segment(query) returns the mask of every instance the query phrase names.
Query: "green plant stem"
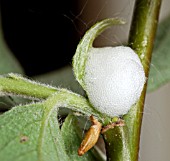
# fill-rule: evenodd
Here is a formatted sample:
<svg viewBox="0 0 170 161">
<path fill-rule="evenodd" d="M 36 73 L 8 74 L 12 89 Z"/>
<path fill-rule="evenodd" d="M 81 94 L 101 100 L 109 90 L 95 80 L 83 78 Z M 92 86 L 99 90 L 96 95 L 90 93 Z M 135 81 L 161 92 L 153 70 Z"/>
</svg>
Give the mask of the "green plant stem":
<svg viewBox="0 0 170 161">
<path fill-rule="evenodd" d="M 128 132 L 126 127 L 122 128 L 118 127 L 113 128 L 115 129 L 111 129 L 105 132 L 104 137 L 106 149 L 107 160 L 110 161 L 131 161 L 130 151 L 128 141 Z"/>
<path fill-rule="evenodd" d="M 78 94 L 76 94 L 70 91 L 65 89 L 57 88 L 47 85 L 36 82 L 25 78 L 20 75 L 11 73 L 11 74 L 6 75 L 4 76 L 0 76 L 0 95 L 17 95 L 25 98 L 39 100 L 47 99 L 48 97 L 53 95 L 57 93 L 62 93 L 65 100 L 63 101 L 67 102 L 67 98 L 68 99 L 74 100 L 71 102 L 74 102 L 75 106 L 70 106 L 66 107 L 74 111 L 79 112 L 82 114 L 83 114 L 88 117 L 88 116 L 93 115 L 99 119 L 102 123 L 107 124 L 112 119 L 105 116 L 94 109 L 90 104 L 87 99 L 82 96 Z"/>
<path fill-rule="evenodd" d="M 109 131 L 104 134 L 105 142 L 106 142 L 107 156 L 109 161 L 138 161 L 138 156 L 140 137 L 140 132 L 141 126 L 144 107 L 144 103 L 146 91 L 147 82 L 144 87 L 143 91 L 139 100 L 131 109 L 127 115 L 123 117 L 125 121 L 126 127 L 118 127 L 114 129 L 110 129 Z M 148 77 L 150 63 L 153 45 L 154 40 L 157 26 L 160 7 L 161 3 L 161 0 L 137 0 L 135 6 L 134 15 L 131 27 L 129 41 L 129 46 L 134 49 L 141 59 L 142 63 L 144 67 L 146 77 Z M 121 138 L 116 141 L 112 141 L 116 138 L 113 136 L 121 136 Z M 129 145 L 123 145 L 127 143 Z"/>
</svg>

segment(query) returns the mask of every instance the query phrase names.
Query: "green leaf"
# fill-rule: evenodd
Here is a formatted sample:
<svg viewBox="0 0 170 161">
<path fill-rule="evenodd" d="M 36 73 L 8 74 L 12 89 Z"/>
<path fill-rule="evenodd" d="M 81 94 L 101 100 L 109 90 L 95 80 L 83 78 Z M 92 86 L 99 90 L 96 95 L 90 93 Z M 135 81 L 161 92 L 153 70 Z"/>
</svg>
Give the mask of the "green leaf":
<svg viewBox="0 0 170 161">
<path fill-rule="evenodd" d="M 31 105 L 21 106 L 14 107 L 13 109 L 0 116 L 0 160 L 5 161 L 67 161 L 69 160 L 65 151 L 64 145 L 62 140 L 63 140 L 60 132 L 59 125 L 57 119 L 57 108 L 51 104 L 47 103 L 39 103 Z"/>
<path fill-rule="evenodd" d="M 101 33 L 107 28 L 113 25 L 117 25 L 124 24 L 125 22 L 119 19 L 111 18 L 107 19 L 105 19 L 97 23 L 88 30 L 83 37 L 79 43 L 77 47 L 76 52 L 73 58 L 73 68 L 75 76 L 77 80 L 83 88 L 84 89 L 85 89 L 85 85 L 83 80 L 85 72 L 85 66 L 87 58 L 88 58 L 89 50 L 92 48 L 93 42 L 97 36 Z"/>
<path fill-rule="evenodd" d="M 170 17 L 167 17 L 158 27 L 158 29 L 156 39 L 154 46 L 154 49 L 152 58 L 150 71 L 149 75 L 148 86 L 147 91 L 150 92 L 155 90 L 170 81 L 170 53 L 169 55 L 170 49 Z"/>
<path fill-rule="evenodd" d="M 19 63 L 10 50 L 5 41 L 3 35 L 2 25 L 1 18 L 1 14 L 0 17 L 0 74 L 6 74 L 10 72 L 23 73 L 23 70 Z"/>
<path fill-rule="evenodd" d="M 5 41 L 2 28 L 1 15 L 0 16 L 0 74 L 6 74 L 10 72 L 23 73 L 24 73 L 22 68 L 21 66 L 11 51 L 7 45 L 6 41 Z M 14 103 L 14 102 L 11 101 L 11 98 L 7 97 L 3 97 L 3 99 L 1 96 L 0 101 L 0 110 L 6 110 L 10 108 L 11 108 Z M 15 102 L 19 103 L 18 100 L 19 99 L 14 98 L 12 99 L 16 101 Z"/>
<path fill-rule="evenodd" d="M 13 160 L 14 161 L 30 161 L 28 160 L 37 161 L 51 161 L 55 160 L 60 161 L 65 161 L 70 160 L 66 154 L 65 149 L 64 142 L 60 131 L 59 126 L 57 119 L 58 107 L 69 107 L 72 109 L 78 109 L 86 112 L 88 116 L 93 113 L 92 109 L 87 107 L 87 100 L 82 98 L 79 96 L 66 90 L 61 90 L 47 98 L 47 100 L 43 102 L 30 105 L 13 107 L 13 109 L 0 116 L 0 160 L 7 161 Z"/>
<path fill-rule="evenodd" d="M 78 122 L 76 118 L 72 115 L 69 115 L 65 120 L 65 122 L 64 122 L 61 130 L 63 139 L 64 139 L 66 150 L 69 157 L 70 155 L 71 160 L 75 161 L 95 161 L 95 159 L 91 152 L 89 151 L 86 155 L 80 156 L 82 157 L 78 156 L 78 155 L 77 151 L 81 143 L 82 139 L 80 136 L 81 136 L 80 129 L 78 126 Z"/>
<path fill-rule="evenodd" d="M 69 66 L 63 68 L 59 70 L 58 70 L 48 73 L 41 75 L 36 76 L 35 79 L 36 80 L 41 81 L 39 82 L 47 83 L 49 84 L 57 87 L 70 89 L 72 91 L 76 93 L 78 93 L 82 95 L 84 95 L 84 91 L 80 85 L 76 80 L 73 74 L 72 68 Z"/>
<path fill-rule="evenodd" d="M 69 118 L 66 119 L 66 123 L 64 124 L 62 129 L 66 128 L 74 131 L 70 132 L 65 130 L 62 130 L 67 133 L 61 134 L 57 118 L 58 108 L 61 107 L 70 107 L 74 109 L 81 107 L 82 110 L 87 111 L 87 113 L 92 114 L 91 109 L 86 108 L 86 99 L 83 99 L 75 94 L 70 92 L 70 93 L 66 90 L 60 90 L 51 96 L 47 98 L 47 100 L 43 102 L 29 105 L 22 106 L 18 106 L 0 116 L 0 160 L 7 161 L 13 160 L 14 161 L 57 161 L 65 161 L 78 159 L 78 156 L 67 155 L 65 151 L 64 140 L 67 147 L 69 139 L 72 141 L 72 133 L 79 143 L 81 141 L 77 134 L 76 130 L 75 119 L 71 125 Z M 86 158 L 86 160 L 95 160 L 93 154 L 89 155 L 79 158 Z M 72 145 L 73 147 L 71 152 L 77 153 L 77 149 Z M 69 135 L 69 138 L 65 138 Z M 79 144 L 75 144 L 76 147 Z M 72 151 L 75 150 L 75 152 Z"/>
</svg>

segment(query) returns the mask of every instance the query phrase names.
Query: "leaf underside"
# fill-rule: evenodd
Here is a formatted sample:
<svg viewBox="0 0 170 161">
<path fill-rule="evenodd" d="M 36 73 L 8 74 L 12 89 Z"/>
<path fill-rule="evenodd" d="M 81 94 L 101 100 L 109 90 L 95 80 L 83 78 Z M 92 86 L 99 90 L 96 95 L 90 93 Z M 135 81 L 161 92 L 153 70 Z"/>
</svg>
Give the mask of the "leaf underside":
<svg viewBox="0 0 170 161">
<path fill-rule="evenodd" d="M 158 27 L 158 29 L 156 39 L 154 46 L 154 50 L 152 56 L 151 66 L 149 76 L 147 92 L 153 91 L 157 89 L 170 81 L 170 17 L 167 17 Z"/>
<path fill-rule="evenodd" d="M 61 135 L 57 118 L 57 113 L 55 108 L 52 109 L 52 111 L 47 111 L 45 105 L 41 103 L 37 103 L 37 104 L 22 106 L 15 107 L 11 110 L 0 116 L 0 160 L 5 161 L 50 161 L 68 161 L 68 157 L 65 151 Z"/>
<path fill-rule="evenodd" d="M 85 160 L 90 160 L 92 161 L 97 159 L 90 152 L 83 157 L 78 157 L 77 150 L 79 146 L 81 141 L 81 137 L 79 137 L 80 130 L 77 125 L 77 122 L 75 116 L 69 116 L 64 123 L 62 129 L 62 133 L 59 127 L 58 118 L 58 108 L 70 106 L 76 108 L 80 106 L 82 109 L 86 109 L 86 101 L 81 97 L 77 95 L 66 90 L 61 90 L 50 96 L 46 100 L 41 102 L 23 106 L 18 106 L 13 108 L 9 111 L 0 116 L 0 160 L 7 161 L 13 160 L 14 161 L 30 161 L 28 160 L 37 161 L 52 161 Z"/>
</svg>

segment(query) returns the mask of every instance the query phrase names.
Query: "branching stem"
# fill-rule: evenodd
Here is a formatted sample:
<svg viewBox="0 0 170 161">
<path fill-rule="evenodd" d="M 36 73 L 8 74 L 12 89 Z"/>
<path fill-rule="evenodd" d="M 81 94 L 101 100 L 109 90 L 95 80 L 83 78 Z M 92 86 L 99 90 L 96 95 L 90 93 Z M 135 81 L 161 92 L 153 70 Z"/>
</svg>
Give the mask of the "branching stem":
<svg viewBox="0 0 170 161">
<path fill-rule="evenodd" d="M 124 127 L 116 127 L 115 129 L 111 129 L 104 134 L 106 144 L 107 154 L 107 160 L 112 161 L 138 161 L 138 156 L 140 136 L 140 132 L 142 120 L 143 110 L 147 83 L 146 83 L 140 98 L 136 105 L 132 107 L 128 114 L 124 118 L 126 126 Z M 144 67 L 146 77 L 148 77 L 150 63 L 153 45 L 154 40 L 156 32 L 161 1 L 162 0 L 136 0 L 134 15 L 131 27 L 129 41 L 129 46 L 134 49 L 141 59 L 142 63 Z M 118 135 L 121 139 L 114 138 Z M 118 139 L 115 142 L 114 139 Z"/>
</svg>

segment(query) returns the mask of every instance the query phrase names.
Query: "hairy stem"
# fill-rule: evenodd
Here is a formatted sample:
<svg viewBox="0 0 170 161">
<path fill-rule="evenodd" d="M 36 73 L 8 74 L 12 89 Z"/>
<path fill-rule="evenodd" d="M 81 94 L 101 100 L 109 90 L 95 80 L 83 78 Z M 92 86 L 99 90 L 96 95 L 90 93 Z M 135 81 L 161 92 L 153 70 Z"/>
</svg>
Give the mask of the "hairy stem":
<svg viewBox="0 0 170 161">
<path fill-rule="evenodd" d="M 69 108 L 74 111 L 80 112 L 85 115 L 88 116 L 93 115 L 99 119 L 102 123 L 107 124 L 110 120 L 112 118 L 109 118 L 100 113 L 93 108 L 90 104 L 87 99 L 80 95 L 74 93 L 68 90 L 54 87 L 36 82 L 25 78 L 20 75 L 11 73 L 11 74 L 6 75 L 4 76 L 0 76 L 0 95 L 16 95 L 27 98 L 39 100 L 46 99 L 50 96 L 51 96 L 57 93 L 62 93 L 65 100 L 63 101 L 67 102 L 67 100 L 72 99 L 74 103 L 75 106 L 70 106 L 66 107 Z M 59 96 L 56 96 L 56 100 L 57 98 Z"/>
<path fill-rule="evenodd" d="M 144 107 L 144 103 L 147 84 L 147 82 L 144 87 L 143 91 L 139 100 L 131 109 L 128 114 L 124 116 L 124 118 L 126 125 L 125 127 L 116 127 L 120 130 L 115 129 L 111 129 L 103 135 L 105 139 L 106 144 L 107 154 L 107 160 L 112 161 L 138 161 L 138 156 L 140 137 L 140 132 Z M 148 77 L 150 63 L 153 45 L 154 40 L 156 32 L 161 1 L 162 0 L 137 0 L 135 6 L 134 15 L 131 27 L 129 41 L 129 46 L 134 49 L 141 59 L 142 63 L 144 67 L 146 77 Z M 116 138 L 113 136 L 121 136 L 121 139 L 117 139 L 117 141 L 112 141 Z"/>
</svg>

